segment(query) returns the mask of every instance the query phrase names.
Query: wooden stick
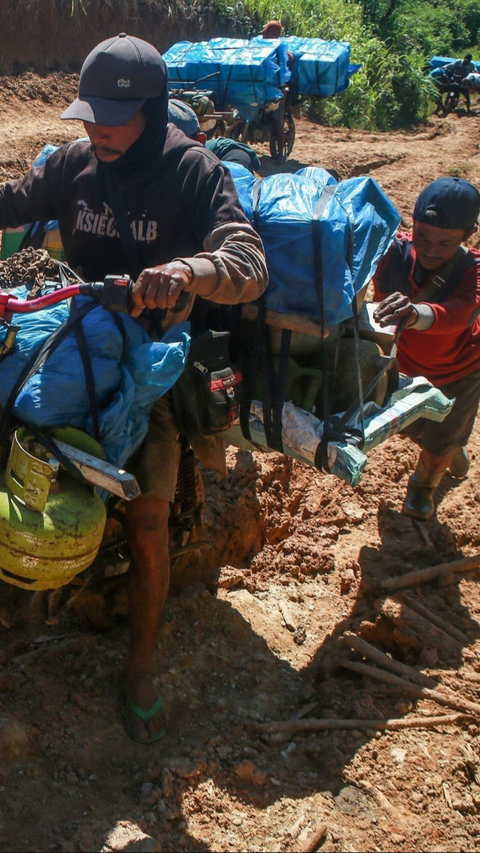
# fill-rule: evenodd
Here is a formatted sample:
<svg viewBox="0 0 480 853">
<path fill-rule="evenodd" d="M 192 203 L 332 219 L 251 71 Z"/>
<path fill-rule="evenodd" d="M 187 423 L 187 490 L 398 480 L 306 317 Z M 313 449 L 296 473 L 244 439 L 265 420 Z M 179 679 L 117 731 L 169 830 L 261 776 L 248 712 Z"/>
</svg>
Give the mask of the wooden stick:
<svg viewBox="0 0 480 853">
<path fill-rule="evenodd" d="M 320 719 L 312 718 L 255 724 L 254 730 L 266 734 L 273 734 L 281 732 L 292 733 L 303 731 L 350 730 L 398 730 L 408 728 L 429 728 L 437 726 L 453 724 L 473 715 L 466 713 L 451 714 L 429 717 L 421 717 L 382 719 Z"/>
<path fill-rule="evenodd" d="M 462 644 L 469 646 L 473 641 L 465 634 L 461 630 L 457 628 L 448 621 L 432 611 L 420 602 L 402 593 L 395 596 L 397 600 L 406 605 L 421 616 L 425 618 L 433 624 Z"/>
<path fill-rule="evenodd" d="M 480 673 L 472 673 L 456 670 L 447 670 L 429 669 L 427 675 L 438 680 L 441 685 L 445 685 L 449 689 L 454 691 L 458 689 L 458 685 L 462 685 L 470 690 L 480 691 Z"/>
<path fill-rule="evenodd" d="M 268 310 L 266 312 L 266 323 L 276 328 L 286 329 L 315 337 L 320 339 L 329 337 L 329 330 L 325 327 L 322 334 L 322 328 L 319 323 L 311 319 L 300 314 L 289 314 Z M 256 320 L 258 313 L 258 307 L 252 303 L 247 303 L 242 306 L 242 318 L 253 321 Z"/>
<path fill-rule="evenodd" d="M 377 611 L 393 623 L 417 648 L 430 647 L 440 648 L 448 655 L 459 655 L 462 645 L 458 641 L 404 604 L 392 598 L 387 598 L 375 601 L 374 605 Z"/>
<path fill-rule="evenodd" d="M 400 687 L 408 694 L 412 695 L 418 698 L 430 699 L 438 704 L 469 714 L 473 714 L 477 716 L 480 714 L 480 704 L 472 702 L 461 697 L 459 698 L 453 695 L 449 695 L 440 691 L 418 686 L 399 677 L 392 673 L 381 670 L 376 667 L 351 661 L 342 661 L 343 667 L 378 680 Z"/>
<path fill-rule="evenodd" d="M 390 657 L 353 633 L 347 632 L 339 639 L 344 643 L 354 650 L 384 667 L 400 675 L 403 675 L 412 680 L 426 687 L 434 688 L 438 686 L 438 682 L 415 669 L 396 660 Z"/>
<path fill-rule="evenodd" d="M 443 574 L 459 572 L 465 572 L 480 568 L 480 554 L 463 558 L 459 560 L 448 563 L 439 564 L 425 569 L 403 575 L 385 579 L 381 584 L 382 589 L 389 591 L 393 591 L 411 586 L 415 586 L 432 580 Z"/>
<path fill-rule="evenodd" d="M 324 839 L 327 831 L 327 826 L 324 824 L 318 824 L 318 825 L 311 834 L 307 838 L 304 842 L 298 841 L 292 848 L 293 853 L 314 853 L 318 848 Z"/>
<path fill-rule="evenodd" d="M 294 620 L 286 602 L 279 599 L 278 606 L 283 618 L 285 626 L 289 631 L 296 632 L 296 626 Z"/>
</svg>

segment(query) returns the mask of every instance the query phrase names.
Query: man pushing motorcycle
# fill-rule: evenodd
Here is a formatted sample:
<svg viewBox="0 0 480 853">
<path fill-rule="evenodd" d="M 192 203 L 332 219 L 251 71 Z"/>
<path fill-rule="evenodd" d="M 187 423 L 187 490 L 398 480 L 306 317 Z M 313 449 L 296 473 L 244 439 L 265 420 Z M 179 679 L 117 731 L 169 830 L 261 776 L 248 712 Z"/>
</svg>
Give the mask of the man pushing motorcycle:
<svg viewBox="0 0 480 853">
<path fill-rule="evenodd" d="M 231 176 L 215 156 L 168 123 L 167 69 L 159 52 L 149 43 L 123 33 L 100 43 L 88 54 L 80 73 L 78 96 L 62 115 L 64 119 L 82 121 L 89 139 L 65 144 L 49 156 L 44 166 L 27 172 L 22 178 L 0 185 L 0 228 L 15 227 L 37 220 L 58 220 L 67 263 L 87 281 L 102 281 L 106 275 L 128 273 L 134 280 L 132 314 L 157 341 L 166 327 L 189 316 L 193 331 L 200 329 L 206 301 L 231 305 L 256 299 L 266 287 L 267 274 L 262 243 L 242 211 Z M 129 648 L 125 670 L 126 730 L 135 741 L 148 744 L 163 736 L 167 718 L 154 683 L 154 658 L 160 623 L 169 585 L 168 519 L 170 502 L 174 499 L 181 444 L 169 393 L 154 403 L 146 440 L 130 463 L 143 493 L 127 504 L 126 532 L 131 558 L 129 582 Z M 204 463 L 221 468 L 225 458 L 214 441 L 205 440 L 196 451 Z M 182 311 L 173 312 L 182 293 Z"/>
</svg>

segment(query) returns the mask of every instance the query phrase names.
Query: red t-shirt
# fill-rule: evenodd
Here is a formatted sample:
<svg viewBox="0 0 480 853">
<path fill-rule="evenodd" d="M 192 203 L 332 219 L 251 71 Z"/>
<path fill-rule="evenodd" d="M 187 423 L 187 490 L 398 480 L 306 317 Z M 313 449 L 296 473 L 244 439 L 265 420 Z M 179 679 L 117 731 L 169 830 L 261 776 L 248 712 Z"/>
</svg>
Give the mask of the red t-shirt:
<svg viewBox="0 0 480 853">
<path fill-rule="evenodd" d="M 480 262 L 473 265 L 465 272 L 453 293 L 440 304 L 424 300 L 434 311 L 434 321 L 428 330 L 403 329 L 398 342 L 397 355 L 400 371 L 408 376 L 425 376 L 434 386 L 441 386 L 457 380 L 480 368 L 480 318 L 476 317 L 472 322 L 472 317 L 476 311 L 480 311 Z M 385 273 L 393 252 L 392 246 L 381 261 L 373 280 L 375 291 L 375 301 L 380 301 L 386 296 L 378 291 L 379 276 Z M 416 282 L 413 274 L 417 258 L 415 250 L 412 245 L 412 266 L 408 279 L 410 296 L 414 296 L 421 288 Z M 400 232 L 396 237 L 401 241 L 412 241 L 412 235 Z M 470 249 L 470 253 L 480 260 L 480 250 Z"/>
</svg>

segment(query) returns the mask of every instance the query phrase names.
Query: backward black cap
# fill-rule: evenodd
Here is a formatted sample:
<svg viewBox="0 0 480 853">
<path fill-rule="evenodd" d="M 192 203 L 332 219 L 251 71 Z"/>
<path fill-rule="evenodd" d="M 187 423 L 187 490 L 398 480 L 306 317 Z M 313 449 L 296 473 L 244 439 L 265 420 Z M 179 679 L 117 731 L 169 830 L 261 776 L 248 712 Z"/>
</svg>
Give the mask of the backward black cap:
<svg viewBox="0 0 480 853">
<path fill-rule="evenodd" d="M 425 187 L 419 195 L 414 208 L 413 217 L 416 221 L 447 229 L 470 229 L 476 224 L 480 211 L 480 193 L 474 185 L 464 179 L 456 177 L 443 177 L 434 181 Z"/>
<path fill-rule="evenodd" d="M 80 74 L 78 98 L 61 114 L 63 119 L 76 119 L 111 126 L 122 125 L 131 119 L 141 108 L 146 100 L 160 97 L 166 89 L 168 76 L 166 66 L 158 50 L 151 44 L 141 39 L 122 33 L 117 36 L 103 41 L 93 49 L 84 61 Z"/>
</svg>

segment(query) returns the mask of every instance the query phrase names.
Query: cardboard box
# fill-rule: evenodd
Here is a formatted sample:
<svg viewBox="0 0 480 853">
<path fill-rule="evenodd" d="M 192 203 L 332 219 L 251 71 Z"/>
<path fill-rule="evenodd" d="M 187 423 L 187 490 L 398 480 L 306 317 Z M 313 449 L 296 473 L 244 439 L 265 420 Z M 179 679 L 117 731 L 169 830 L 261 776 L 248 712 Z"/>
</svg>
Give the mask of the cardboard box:
<svg viewBox="0 0 480 853">
<path fill-rule="evenodd" d="M 60 233 L 57 227 L 46 232 L 44 240 L 42 244 L 42 248 L 45 248 L 53 258 L 61 261 L 65 261 L 65 256 L 61 239 Z"/>
</svg>

